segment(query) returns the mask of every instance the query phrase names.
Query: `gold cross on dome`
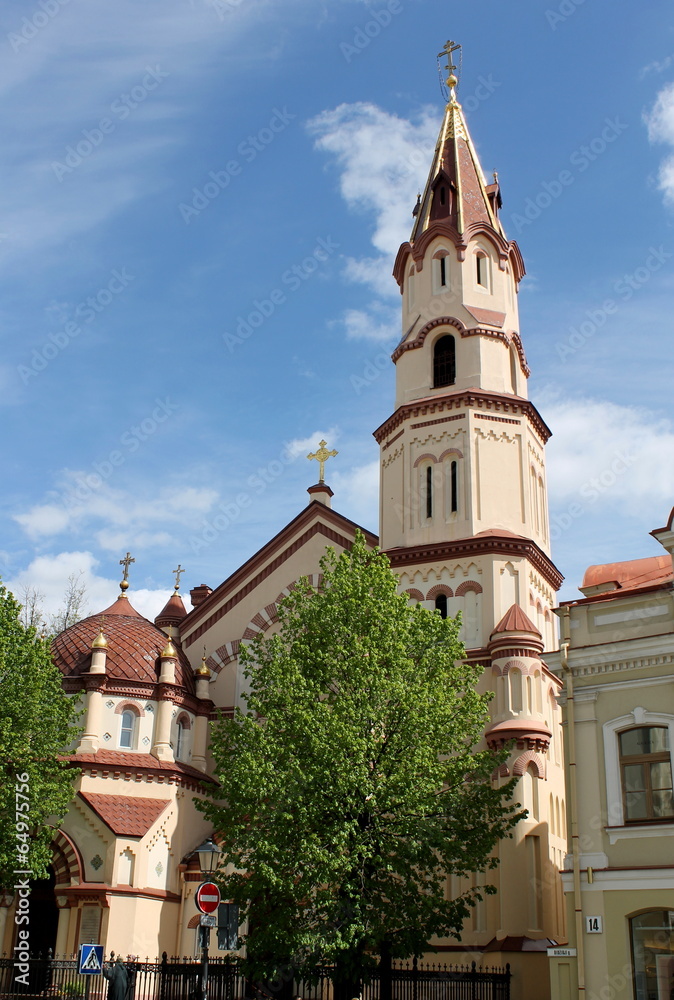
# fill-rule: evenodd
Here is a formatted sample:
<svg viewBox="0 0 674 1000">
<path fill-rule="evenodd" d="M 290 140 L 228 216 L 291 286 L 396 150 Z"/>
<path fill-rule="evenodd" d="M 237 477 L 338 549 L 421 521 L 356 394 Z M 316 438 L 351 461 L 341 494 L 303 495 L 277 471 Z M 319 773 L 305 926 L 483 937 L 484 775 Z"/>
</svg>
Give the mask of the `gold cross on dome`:
<svg viewBox="0 0 674 1000">
<path fill-rule="evenodd" d="M 458 82 L 455 75 L 455 71 L 458 67 L 453 63 L 452 56 L 454 52 L 461 49 L 461 44 L 448 40 L 440 53 L 437 54 L 440 59 L 443 55 L 447 57 L 447 65 L 446 67 L 448 75 L 446 82 L 449 87 L 453 89 Z"/>
<path fill-rule="evenodd" d="M 319 483 L 324 483 L 324 474 L 325 462 L 331 457 L 338 455 L 338 450 L 328 450 L 326 446 L 327 442 L 324 440 L 319 441 L 319 447 L 315 453 L 311 453 L 307 455 L 307 459 L 312 460 L 317 460 L 319 463 Z"/>
<path fill-rule="evenodd" d="M 120 565 L 124 566 L 123 582 L 128 582 L 128 578 L 129 568 L 130 564 L 135 563 L 135 558 L 131 557 L 129 552 L 127 552 L 125 558 L 119 561 Z"/>
<path fill-rule="evenodd" d="M 174 588 L 175 592 L 179 591 L 180 581 L 180 577 L 185 571 L 181 566 L 181 564 L 178 564 L 178 567 L 171 572 L 176 575 L 176 580 Z"/>
</svg>

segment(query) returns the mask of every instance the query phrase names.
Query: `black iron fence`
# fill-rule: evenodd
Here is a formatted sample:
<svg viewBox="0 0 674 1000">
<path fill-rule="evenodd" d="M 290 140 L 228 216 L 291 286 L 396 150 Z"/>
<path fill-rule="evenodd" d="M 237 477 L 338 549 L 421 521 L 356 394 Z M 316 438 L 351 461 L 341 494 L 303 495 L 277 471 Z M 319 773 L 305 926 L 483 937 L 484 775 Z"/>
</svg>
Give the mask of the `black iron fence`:
<svg viewBox="0 0 674 1000">
<path fill-rule="evenodd" d="M 408 963 L 394 963 L 383 977 L 377 969 L 363 983 L 361 1000 L 510 1000 L 510 968 L 478 968 L 474 961 L 471 966 L 428 965 L 415 961 Z M 0 1000 L 107 1000 L 108 982 L 100 975 L 79 974 L 77 957 L 38 957 L 19 963 L 9 956 L 0 959 Z M 289 974 L 274 982 L 256 983 L 245 978 L 235 960 L 218 956 L 209 959 L 209 1000 L 282 1000 L 299 997 L 303 1000 L 335 1000 L 331 968 L 319 968 L 311 981 L 295 981 Z M 129 961 L 125 963 L 128 979 L 126 1000 L 199 1000 L 201 965 L 197 959 L 169 958 L 165 952 L 160 961 Z"/>
</svg>

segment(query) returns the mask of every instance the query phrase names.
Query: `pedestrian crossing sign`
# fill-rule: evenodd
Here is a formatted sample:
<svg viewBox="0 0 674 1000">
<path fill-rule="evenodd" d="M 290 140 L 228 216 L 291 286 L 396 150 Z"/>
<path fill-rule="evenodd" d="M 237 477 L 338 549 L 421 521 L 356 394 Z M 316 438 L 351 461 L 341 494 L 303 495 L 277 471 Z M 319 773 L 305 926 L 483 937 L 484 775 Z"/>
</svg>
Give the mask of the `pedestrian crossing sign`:
<svg viewBox="0 0 674 1000">
<path fill-rule="evenodd" d="M 101 974 L 102 970 L 104 949 L 103 945 L 97 944 L 80 944 L 79 967 L 79 974 Z"/>
</svg>

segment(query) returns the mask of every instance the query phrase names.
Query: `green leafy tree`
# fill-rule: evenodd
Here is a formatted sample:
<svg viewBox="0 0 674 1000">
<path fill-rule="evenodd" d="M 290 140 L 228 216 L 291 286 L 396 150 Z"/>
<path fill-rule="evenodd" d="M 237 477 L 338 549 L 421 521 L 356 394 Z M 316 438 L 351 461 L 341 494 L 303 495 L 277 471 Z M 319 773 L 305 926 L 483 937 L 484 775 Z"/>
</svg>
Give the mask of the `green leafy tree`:
<svg viewBox="0 0 674 1000">
<path fill-rule="evenodd" d="M 222 838 L 230 874 L 223 878 L 224 891 L 251 920 L 247 946 L 249 974 L 272 979 L 289 961 L 297 978 L 320 961 L 334 963 L 339 994 L 356 997 L 361 974 L 379 953 L 402 958 L 423 953 L 433 935 L 457 937 L 481 890 L 469 889 L 453 899 L 445 898 L 448 875 L 466 876 L 495 867 L 493 849 L 520 817 L 508 801 L 512 786 L 493 788 L 490 777 L 501 758 L 488 751 L 475 751 L 488 718 L 488 697 L 475 692 L 481 668 L 461 662 L 465 651 L 458 639 L 459 622 L 409 603 L 383 554 L 369 550 L 360 533 L 350 553 L 328 552 L 322 563 L 324 577 L 319 592 L 303 579 L 279 608 L 281 630 L 269 639 L 259 636 L 240 651 L 248 680 L 247 711 L 215 725 L 211 743 L 222 797 L 203 806 Z"/>
<path fill-rule="evenodd" d="M 0 584 L 0 760 L 4 779 L 0 784 L 0 887 L 12 886 L 16 881 L 15 870 L 29 870 L 31 879 L 45 878 L 51 858 L 50 844 L 53 825 L 57 824 L 66 812 L 73 793 L 73 772 L 63 758 L 63 752 L 77 734 L 75 701 L 64 693 L 61 674 L 51 658 L 48 640 L 21 622 L 22 608 L 10 592 Z"/>
</svg>

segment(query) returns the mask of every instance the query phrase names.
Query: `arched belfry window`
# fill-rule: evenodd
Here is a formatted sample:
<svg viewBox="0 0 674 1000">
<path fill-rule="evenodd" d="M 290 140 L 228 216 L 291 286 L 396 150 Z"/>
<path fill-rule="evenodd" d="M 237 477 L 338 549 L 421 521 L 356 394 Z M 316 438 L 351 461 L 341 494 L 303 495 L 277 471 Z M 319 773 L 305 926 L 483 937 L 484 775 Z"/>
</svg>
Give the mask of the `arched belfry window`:
<svg viewBox="0 0 674 1000">
<path fill-rule="evenodd" d="M 455 338 L 450 334 L 440 337 L 433 347 L 433 387 L 440 387 L 455 384 L 456 377 Z"/>
<path fill-rule="evenodd" d="M 441 593 L 436 596 L 435 601 L 435 610 L 440 613 L 440 615 L 443 619 L 447 618 L 448 607 L 447 602 L 447 596 L 445 593 Z"/>
<path fill-rule="evenodd" d="M 120 724 L 119 746 L 123 749 L 132 749 L 134 745 L 136 715 L 128 709 L 122 712 Z"/>
</svg>

